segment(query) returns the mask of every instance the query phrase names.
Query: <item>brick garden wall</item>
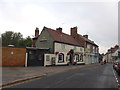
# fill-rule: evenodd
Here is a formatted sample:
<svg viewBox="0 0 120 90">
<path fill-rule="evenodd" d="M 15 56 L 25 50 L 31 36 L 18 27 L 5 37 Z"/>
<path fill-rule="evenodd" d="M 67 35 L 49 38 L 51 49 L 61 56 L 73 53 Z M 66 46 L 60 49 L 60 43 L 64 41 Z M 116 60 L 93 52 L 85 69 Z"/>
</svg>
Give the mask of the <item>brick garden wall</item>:
<svg viewBox="0 0 120 90">
<path fill-rule="evenodd" d="M 0 50 L 2 48 L 2 66 L 24 66 L 25 65 L 26 53 L 26 48 L 21 48 L 9 47 L 0 47 Z M 1 66 L 1 62 L 0 64 Z"/>
</svg>

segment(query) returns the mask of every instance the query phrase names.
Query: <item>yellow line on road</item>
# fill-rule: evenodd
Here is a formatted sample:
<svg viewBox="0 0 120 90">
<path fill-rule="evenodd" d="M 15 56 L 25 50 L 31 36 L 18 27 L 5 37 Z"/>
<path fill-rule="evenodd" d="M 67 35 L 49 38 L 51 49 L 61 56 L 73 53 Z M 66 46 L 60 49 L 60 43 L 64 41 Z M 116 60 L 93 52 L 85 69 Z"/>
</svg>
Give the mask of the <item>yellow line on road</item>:
<svg viewBox="0 0 120 90">
<path fill-rule="evenodd" d="M 0 88 L 7 88 L 18 85 L 29 82 L 34 80 L 41 79 L 41 77 L 36 77 L 38 78 L 34 78 L 29 80 L 19 82 L 9 85 L 1 87 Z"/>
</svg>

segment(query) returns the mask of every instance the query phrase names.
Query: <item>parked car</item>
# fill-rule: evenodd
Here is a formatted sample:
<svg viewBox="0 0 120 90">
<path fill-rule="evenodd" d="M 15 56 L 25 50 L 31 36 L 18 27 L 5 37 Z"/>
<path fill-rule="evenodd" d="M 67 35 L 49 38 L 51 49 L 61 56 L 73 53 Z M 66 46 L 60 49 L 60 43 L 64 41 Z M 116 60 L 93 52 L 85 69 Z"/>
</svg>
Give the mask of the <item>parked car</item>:
<svg viewBox="0 0 120 90">
<path fill-rule="evenodd" d="M 113 64 L 113 68 L 115 69 L 119 76 L 120 74 L 120 59 L 117 59 Z"/>
<path fill-rule="evenodd" d="M 113 68 L 116 70 L 118 62 L 118 60 L 117 60 L 113 62 Z"/>
<path fill-rule="evenodd" d="M 99 63 L 102 65 L 105 63 L 102 61 Z"/>
</svg>

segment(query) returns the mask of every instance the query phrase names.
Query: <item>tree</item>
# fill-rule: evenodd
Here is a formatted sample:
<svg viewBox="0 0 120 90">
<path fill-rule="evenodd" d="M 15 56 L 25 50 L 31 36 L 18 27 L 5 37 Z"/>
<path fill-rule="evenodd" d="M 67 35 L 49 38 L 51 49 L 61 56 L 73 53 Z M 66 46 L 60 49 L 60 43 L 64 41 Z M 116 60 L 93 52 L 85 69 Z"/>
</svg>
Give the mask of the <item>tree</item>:
<svg viewBox="0 0 120 90">
<path fill-rule="evenodd" d="M 1 35 L 2 37 L 2 46 L 15 45 L 15 47 L 28 47 L 26 46 L 30 47 L 32 44 L 32 40 L 29 35 L 28 37 L 24 39 L 22 34 L 19 32 L 18 33 L 11 31 L 7 31 Z"/>
<path fill-rule="evenodd" d="M 6 32 L 2 34 L 2 46 L 15 45 L 16 47 L 19 46 L 18 43 L 23 37 L 21 33 L 20 32 L 16 33 L 15 33 L 12 31 L 6 31 Z"/>
<path fill-rule="evenodd" d="M 32 38 L 31 40 L 30 36 L 26 37 L 28 38 L 22 39 L 19 41 L 19 45 L 23 47 L 31 47 L 32 45 Z"/>
<path fill-rule="evenodd" d="M 30 47 L 32 46 L 32 40 L 29 35 L 25 40 L 25 46 Z"/>
</svg>

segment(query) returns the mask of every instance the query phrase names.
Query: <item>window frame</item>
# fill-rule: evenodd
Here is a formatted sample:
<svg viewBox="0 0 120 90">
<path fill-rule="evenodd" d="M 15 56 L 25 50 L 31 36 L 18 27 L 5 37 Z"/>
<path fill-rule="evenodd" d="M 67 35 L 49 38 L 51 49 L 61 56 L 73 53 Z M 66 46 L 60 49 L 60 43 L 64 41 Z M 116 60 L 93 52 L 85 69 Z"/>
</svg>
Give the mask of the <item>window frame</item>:
<svg viewBox="0 0 120 90">
<path fill-rule="evenodd" d="M 76 55 L 76 62 L 79 62 L 80 60 L 79 55 Z"/>
<path fill-rule="evenodd" d="M 64 61 L 64 55 L 65 54 L 61 53 L 58 55 L 58 63 L 63 63 Z M 62 57 L 60 57 L 60 56 L 61 56 Z M 61 61 L 60 59 L 61 58 Z"/>
</svg>

